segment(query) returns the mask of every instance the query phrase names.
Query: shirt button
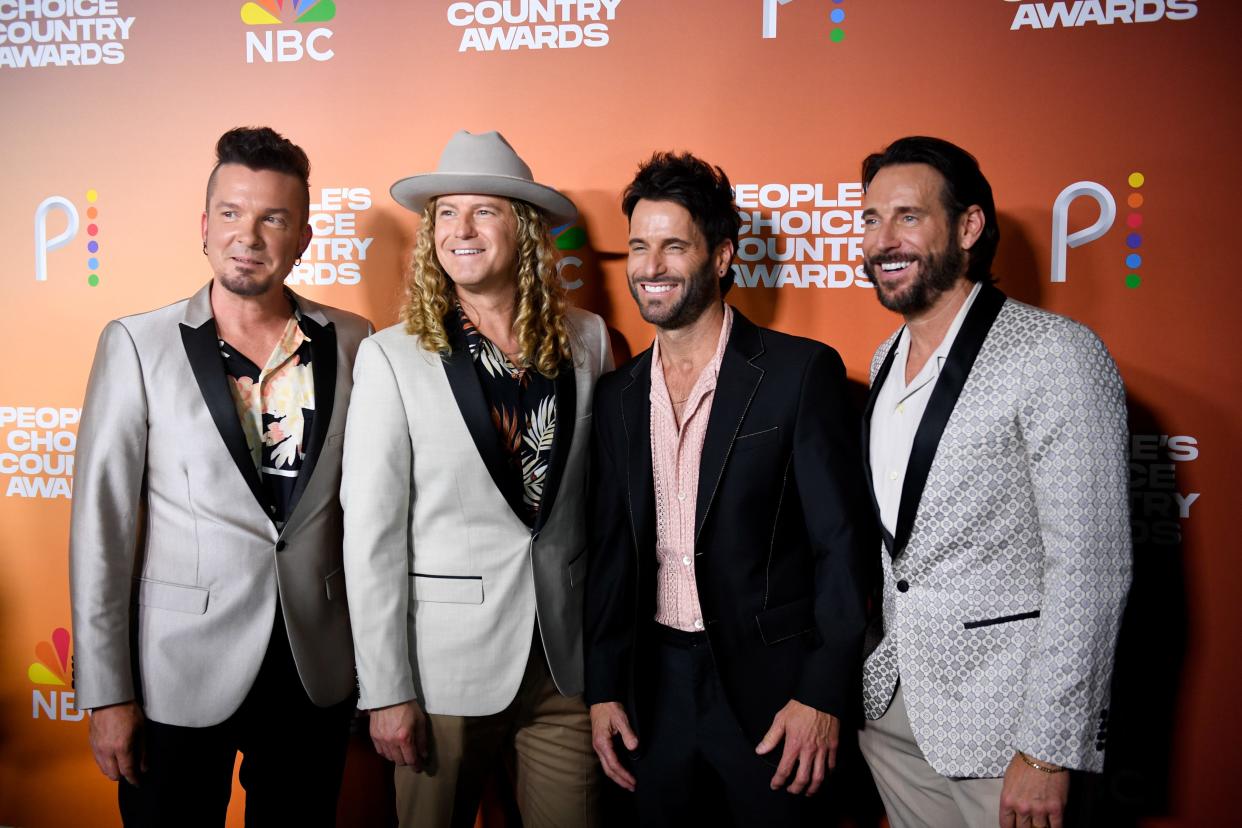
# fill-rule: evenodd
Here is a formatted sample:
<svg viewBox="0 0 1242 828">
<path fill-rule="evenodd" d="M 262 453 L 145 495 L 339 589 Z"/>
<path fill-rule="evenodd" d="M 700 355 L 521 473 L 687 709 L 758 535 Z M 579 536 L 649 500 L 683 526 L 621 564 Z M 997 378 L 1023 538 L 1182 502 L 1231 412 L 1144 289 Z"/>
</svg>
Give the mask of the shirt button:
<svg viewBox="0 0 1242 828">
<path fill-rule="evenodd" d="M 889 479 L 894 481 L 898 479 L 898 473 L 895 471 L 891 471 L 889 475 Z"/>
<path fill-rule="evenodd" d="M 696 630 L 701 630 L 705 627 L 702 619 L 695 619 L 693 625 Z"/>
<path fill-rule="evenodd" d="M 683 492 L 679 492 L 677 496 L 678 500 L 680 501 L 684 501 L 685 499 L 685 493 Z"/>
<path fill-rule="evenodd" d="M 285 540 L 280 540 L 276 543 L 275 548 L 278 552 L 282 551 L 288 546 Z"/>
<path fill-rule="evenodd" d="M 896 587 L 899 592 L 904 593 L 909 590 L 909 585 L 906 579 L 897 580 Z"/>
<path fill-rule="evenodd" d="M 682 561 L 683 565 L 689 566 L 691 563 L 691 558 L 688 556 L 683 556 Z"/>
<path fill-rule="evenodd" d="M 904 413 L 904 404 L 899 404 L 896 408 L 896 413 L 900 415 Z"/>
</svg>

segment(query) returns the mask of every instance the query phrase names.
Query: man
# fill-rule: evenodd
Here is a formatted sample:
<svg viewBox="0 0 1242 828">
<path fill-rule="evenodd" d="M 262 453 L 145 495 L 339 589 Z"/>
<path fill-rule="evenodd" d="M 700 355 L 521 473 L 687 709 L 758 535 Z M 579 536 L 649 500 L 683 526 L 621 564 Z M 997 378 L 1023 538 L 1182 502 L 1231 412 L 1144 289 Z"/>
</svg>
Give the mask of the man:
<svg viewBox="0 0 1242 828">
<path fill-rule="evenodd" d="M 690 155 L 658 154 L 641 167 L 622 201 L 629 222 L 628 283 L 640 312 L 656 329 L 654 346 L 599 383 L 595 411 L 591 554 L 587 590 L 587 690 L 596 750 L 609 777 L 635 794 L 643 825 L 695 825 L 712 795 L 698 781 L 705 770 L 723 784 L 723 797 L 739 825 L 801 825 L 808 802 L 834 764 L 840 718 L 855 706 L 864 620 L 859 581 L 867 534 L 853 524 L 862 504 L 855 421 L 848 411 L 843 362 L 827 345 L 759 328 L 721 300 L 732 283 L 731 265 L 740 224 L 725 173 Z M 633 759 L 619 758 L 615 735 Z"/>
<path fill-rule="evenodd" d="M 77 451 L 70 549 L 77 705 L 91 711 L 90 742 L 101 771 L 118 783 L 121 814 L 127 826 L 223 826 L 237 751 L 242 751 L 247 825 L 333 825 L 354 691 L 351 644 L 341 564 L 340 456 L 354 353 L 371 328 L 365 319 L 294 296 L 282 283 L 310 241 L 308 161 L 303 150 L 268 128 L 232 130 L 220 138 L 201 222 L 203 248 L 212 280 L 188 300 L 109 323 L 102 335 L 87 389 Z"/>
<path fill-rule="evenodd" d="M 990 268 L 999 238 L 991 188 L 971 154 L 941 139 L 914 137 L 900 140 L 863 161 L 865 265 L 882 305 L 902 315 L 906 325 L 879 348 L 872 364 L 872 385 L 864 425 L 873 505 L 884 529 L 882 639 L 864 664 L 864 700 L 868 721 L 860 742 L 894 826 L 1060 826 L 1070 778 L 1064 769 L 1101 770 L 1113 650 L 1130 571 L 1125 404 L 1122 383 L 1106 348 L 1088 329 L 1065 318 L 1009 300 L 991 283 Z"/>
<path fill-rule="evenodd" d="M 517 803 L 526 828 L 596 825 L 599 770 L 590 745 L 589 717 L 582 699 L 582 609 L 586 554 L 584 507 L 592 393 L 598 375 L 612 368 L 606 327 L 598 316 L 569 307 L 557 272 L 548 225 L 572 221 L 577 210 L 560 192 L 534 181 L 530 169 L 500 134 L 459 132 L 449 141 L 436 172 L 404 178 L 391 188 L 395 201 L 422 215 L 410 270 L 402 323 L 378 333 L 360 348 L 344 458 L 345 560 L 363 709 L 370 710 L 370 732 L 378 752 L 394 762 L 399 823 L 420 828 L 474 825 L 483 785 L 507 754 L 515 756 Z"/>
</svg>

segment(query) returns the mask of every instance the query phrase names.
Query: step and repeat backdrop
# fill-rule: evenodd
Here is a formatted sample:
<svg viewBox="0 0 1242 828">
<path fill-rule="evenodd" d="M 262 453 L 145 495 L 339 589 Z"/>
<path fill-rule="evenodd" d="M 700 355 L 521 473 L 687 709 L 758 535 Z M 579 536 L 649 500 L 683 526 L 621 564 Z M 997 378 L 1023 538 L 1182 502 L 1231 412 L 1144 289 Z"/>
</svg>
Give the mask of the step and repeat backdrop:
<svg viewBox="0 0 1242 828">
<path fill-rule="evenodd" d="M 1237 232 L 1241 9 L 1227 0 L 1077 0 L 1073 2 L 877 0 L 208 0 L 191 4 L 130 0 L 0 0 L 0 471 L 0 826 L 116 825 L 114 788 L 96 771 L 87 746 L 87 721 L 73 709 L 66 550 L 77 422 L 96 339 L 106 320 L 185 298 L 211 277 L 200 251 L 199 223 L 215 139 L 233 125 L 270 125 L 305 147 L 312 161 L 312 247 L 288 280 L 295 291 L 392 325 L 417 219 L 387 195 L 396 178 L 432 169 L 447 138 L 459 129 L 502 131 L 542 180 L 567 192 L 581 208 L 577 223 L 555 229 L 562 276 L 575 302 L 606 317 L 621 351 L 645 349 L 652 334 L 634 311 L 624 280 L 625 225 L 618 197 L 639 161 L 657 149 L 690 149 L 729 172 L 744 223 L 730 301 L 761 324 L 827 341 L 838 348 L 861 389 L 871 353 L 899 321 L 879 306 L 861 272 L 860 160 L 902 134 L 948 137 L 976 154 L 995 191 L 1003 235 L 995 273 L 1009 295 L 1076 318 L 1098 331 L 1119 363 L 1130 397 L 1135 582 L 1122 635 L 1109 735 L 1109 771 L 1092 792 L 1093 821 L 1193 827 L 1225 821 L 1241 736 L 1235 709 L 1242 574 L 1230 528 L 1241 396 L 1235 346 L 1240 292 L 1232 258 Z"/>
</svg>

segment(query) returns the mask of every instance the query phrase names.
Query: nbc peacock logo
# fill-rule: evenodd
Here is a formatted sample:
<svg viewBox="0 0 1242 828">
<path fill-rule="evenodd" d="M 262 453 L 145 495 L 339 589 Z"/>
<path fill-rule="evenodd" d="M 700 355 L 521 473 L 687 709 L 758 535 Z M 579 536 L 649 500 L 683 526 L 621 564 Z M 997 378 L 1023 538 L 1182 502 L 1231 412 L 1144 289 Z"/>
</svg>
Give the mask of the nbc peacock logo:
<svg viewBox="0 0 1242 828">
<path fill-rule="evenodd" d="M 334 0 L 250 0 L 241 7 L 240 14 L 242 22 L 251 27 L 265 27 L 261 30 L 247 29 L 246 34 L 246 62 L 284 63 L 300 61 L 305 58 L 321 62 L 329 60 L 336 54 L 325 42 L 333 35 L 333 31 L 320 25 L 306 34 L 300 29 L 270 27 L 285 25 L 321 24 L 334 20 L 337 10 Z"/>
<path fill-rule="evenodd" d="M 583 259 L 573 251 L 578 251 L 585 247 L 587 242 L 587 236 L 585 231 L 582 227 L 571 224 L 567 224 L 552 228 L 551 233 L 557 248 L 562 253 L 561 257 L 557 262 L 557 270 L 564 286 L 568 290 L 575 290 L 583 286 L 584 281 L 580 278 L 569 279 L 565 271 L 569 269 L 580 269 L 583 265 Z"/>
<path fill-rule="evenodd" d="M 84 717 L 84 713 L 74 708 L 74 692 L 72 688 L 71 665 L 71 636 L 67 629 L 59 627 L 52 631 L 50 639 L 38 642 L 34 648 L 35 660 L 27 669 L 28 678 L 35 687 L 32 692 L 32 718 L 66 721 L 81 721 Z"/>
</svg>

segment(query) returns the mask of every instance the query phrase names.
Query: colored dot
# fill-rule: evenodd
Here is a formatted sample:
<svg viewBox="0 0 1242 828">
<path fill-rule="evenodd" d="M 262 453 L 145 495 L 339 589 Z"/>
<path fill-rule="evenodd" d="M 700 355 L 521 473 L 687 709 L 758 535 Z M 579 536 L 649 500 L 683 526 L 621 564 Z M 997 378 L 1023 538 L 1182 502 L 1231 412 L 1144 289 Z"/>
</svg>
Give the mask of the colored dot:
<svg viewBox="0 0 1242 828">
<path fill-rule="evenodd" d="M 88 269 L 93 270 L 98 269 L 99 265 L 99 260 L 93 257 L 87 260 Z"/>
<path fill-rule="evenodd" d="M 845 11 L 839 8 L 831 10 L 830 19 L 835 24 L 839 24 L 843 22 L 845 18 Z"/>
<path fill-rule="evenodd" d="M 98 192 L 94 189 L 89 189 L 86 193 L 86 198 L 88 202 L 93 203 L 98 199 Z"/>
<path fill-rule="evenodd" d="M 98 252 L 99 248 L 98 241 L 92 240 L 88 243 L 87 248 L 88 252 L 92 254 Z"/>
<path fill-rule="evenodd" d="M 91 274 L 88 278 L 88 284 L 93 287 L 98 285 L 100 280 L 97 274 Z"/>
<path fill-rule="evenodd" d="M 1141 284 L 1141 277 L 1136 273 L 1130 273 L 1125 278 L 1125 285 L 1129 288 L 1138 288 Z"/>
<path fill-rule="evenodd" d="M 1142 263 L 1142 258 L 1138 253 L 1133 253 L 1126 256 L 1125 261 L 1126 268 L 1135 269 L 1141 267 Z"/>
<path fill-rule="evenodd" d="M 1127 216 L 1127 225 L 1132 228 L 1137 228 L 1141 226 L 1142 222 L 1142 216 L 1138 213 L 1132 213 Z"/>
<path fill-rule="evenodd" d="M 97 208 L 92 206 L 87 209 L 86 214 L 89 219 L 95 219 L 98 214 Z"/>
<path fill-rule="evenodd" d="M 1141 193 L 1131 193 L 1127 199 L 1128 206 L 1132 208 L 1138 208 L 1142 206 L 1145 201 Z"/>
<path fill-rule="evenodd" d="M 1128 177 L 1128 182 L 1131 187 L 1136 189 L 1142 187 L 1145 182 L 1145 178 L 1143 174 L 1139 172 L 1133 172 Z"/>
<path fill-rule="evenodd" d="M 1136 233 L 1132 233 L 1126 236 L 1126 245 L 1132 249 L 1136 249 L 1140 247 L 1142 242 L 1141 234 Z"/>
<path fill-rule="evenodd" d="M 830 41 L 834 43 L 840 43 L 844 38 L 845 34 L 842 29 L 834 29 L 829 36 Z"/>
<path fill-rule="evenodd" d="M 88 235 L 93 236 L 97 235 L 98 230 L 97 225 L 93 224 L 89 224 L 87 228 Z"/>
</svg>

